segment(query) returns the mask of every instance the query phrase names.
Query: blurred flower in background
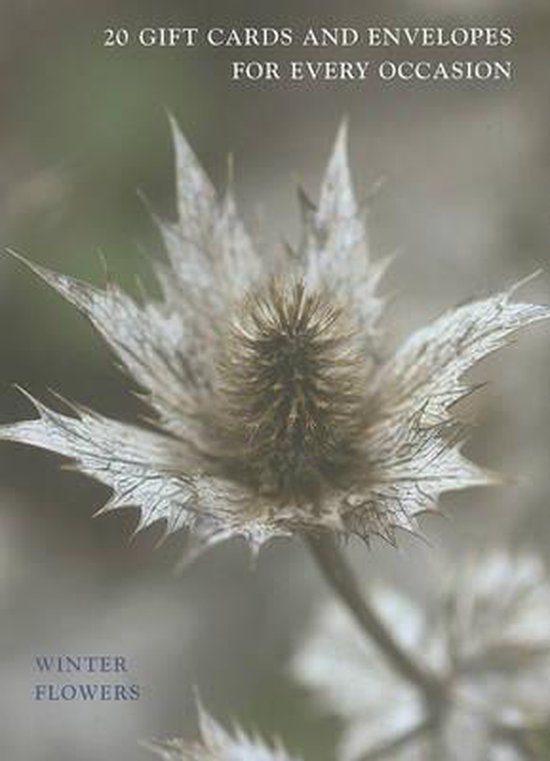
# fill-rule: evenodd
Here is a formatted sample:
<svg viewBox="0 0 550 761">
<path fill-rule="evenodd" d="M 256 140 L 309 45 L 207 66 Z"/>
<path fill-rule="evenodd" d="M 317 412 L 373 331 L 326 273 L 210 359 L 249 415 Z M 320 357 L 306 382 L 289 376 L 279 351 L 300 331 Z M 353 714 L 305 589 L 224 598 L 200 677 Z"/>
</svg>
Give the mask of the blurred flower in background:
<svg viewBox="0 0 550 761">
<path fill-rule="evenodd" d="M 198 704 L 200 740 L 196 742 L 188 742 L 178 739 L 174 740 L 146 743 L 147 746 L 165 761 L 300 761 L 296 756 L 290 757 L 279 743 L 270 747 L 258 738 L 250 738 L 239 726 L 235 727 L 232 734 L 228 732 L 216 721 L 206 711 L 202 706 Z"/>
<path fill-rule="evenodd" d="M 345 727 L 341 748 L 342 758 L 351 761 L 361 758 L 422 759 L 435 757 L 444 760 L 485 761 L 500 758 L 501 747 L 509 745 L 519 758 L 530 759 L 528 739 L 535 743 L 538 728 L 545 727 L 550 719 L 550 697 L 546 688 L 550 675 L 550 585 L 540 558 L 495 551 L 485 556 L 461 558 L 451 575 L 439 568 L 439 578 L 427 580 L 427 587 L 438 587 L 427 610 L 388 588 L 376 587 L 374 597 L 377 608 L 400 642 L 418 661 L 432 667 L 447 681 L 448 703 L 429 707 L 411 685 L 403 682 L 336 603 L 329 603 L 314 621 L 300 653 L 295 657 L 294 670 L 300 682 L 318 694 L 324 706 L 342 717 Z"/>
</svg>

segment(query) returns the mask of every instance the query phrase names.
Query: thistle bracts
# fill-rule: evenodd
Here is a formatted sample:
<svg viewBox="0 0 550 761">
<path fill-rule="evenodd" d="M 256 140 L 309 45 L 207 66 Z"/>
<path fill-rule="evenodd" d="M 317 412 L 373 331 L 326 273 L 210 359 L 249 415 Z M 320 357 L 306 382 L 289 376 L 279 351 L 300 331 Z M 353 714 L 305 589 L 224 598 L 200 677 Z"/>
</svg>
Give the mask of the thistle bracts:
<svg viewBox="0 0 550 761">
<path fill-rule="evenodd" d="M 418 530 L 417 515 L 435 509 L 441 492 L 492 482 L 490 474 L 470 462 L 460 451 L 464 433 L 454 416 L 454 404 L 469 391 L 462 377 L 478 360 L 504 345 L 516 330 L 550 315 L 546 307 L 512 301 L 513 290 L 454 309 L 411 337 L 394 355 L 385 352 L 378 323 L 384 302 L 376 290 L 387 261 L 372 262 L 362 212 L 355 199 L 348 166 L 345 127 L 341 128 L 325 175 L 317 208 L 302 196 L 302 232 L 298 245 L 275 256 L 259 251 L 238 217 L 231 188 L 221 201 L 175 124 L 178 222 L 158 221 L 168 258 L 154 264 L 163 298 L 140 303 L 110 282 L 104 290 L 33 265 L 28 265 L 88 317 L 145 395 L 154 416 L 154 430 L 130 426 L 75 407 L 68 416 L 37 403 L 38 419 L 2 426 L 0 437 L 49 449 L 75 461 L 79 470 L 109 486 L 114 493 L 106 508 L 136 505 L 141 511 L 140 527 L 163 519 L 168 532 L 188 528 L 199 549 L 232 536 L 244 536 L 255 550 L 269 539 L 304 531 L 329 530 L 366 538 L 377 534 L 394 543 L 396 529 Z"/>
</svg>

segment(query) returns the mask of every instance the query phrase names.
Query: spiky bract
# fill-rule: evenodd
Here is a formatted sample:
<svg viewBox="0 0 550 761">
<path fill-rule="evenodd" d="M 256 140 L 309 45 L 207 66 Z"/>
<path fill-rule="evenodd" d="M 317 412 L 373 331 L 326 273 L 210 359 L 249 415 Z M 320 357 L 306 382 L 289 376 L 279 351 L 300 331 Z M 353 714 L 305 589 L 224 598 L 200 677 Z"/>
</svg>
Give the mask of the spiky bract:
<svg viewBox="0 0 550 761">
<path fill-rule="evenodd" d="M 199 703 L 198 707 L 200 736 L 198 741 L 194 742 L 177 739 L 165 741 L 154 741 L 146 744 L 156 755 L 166 761 L 300 761 L 297 757 L 290 757 L 279 743 L 269 746 L 264 741 L 257 737 L 249 737 L 241 728 L 236 727 L 233 734 L 228 733 Z"/>
</svg>

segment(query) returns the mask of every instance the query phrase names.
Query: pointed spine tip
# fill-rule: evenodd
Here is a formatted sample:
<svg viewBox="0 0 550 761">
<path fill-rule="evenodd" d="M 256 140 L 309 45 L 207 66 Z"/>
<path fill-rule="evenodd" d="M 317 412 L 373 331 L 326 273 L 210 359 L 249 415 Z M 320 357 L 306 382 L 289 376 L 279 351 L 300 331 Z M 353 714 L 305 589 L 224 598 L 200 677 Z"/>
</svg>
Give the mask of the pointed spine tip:
<svg viewBox="0 0 550 761">
<path fill-rule="evenodd" d="M 345 148 L 347 144 L 349 133 L 349 115 L 344 115 L 340 122 L 337 133 L 337 142 L 341 142 Z"/>
<path fill-rule="evenodd" d="M 227 193 L 230 197 L 233 191 L 235 176 L 235 165 L 234 156 L 232 152 L 230 151 L 227 156 L 227 177 L 226 181 L 227 185 Z"/>
<path fill-rule="evenodd" d="M 8 255 L 24 266 L 24 267 L 45 280 L 46 280 L 46 270 L 26 257 L 21 253 L 10 247 L 4 247 L 4 253 Z"/>
<path fill-rule="evenodd" d="M 513 283 L 506 291 L 506 296 L 511 296 L 518 290 L 528 283 L 536 279 L 542 275 L 544 271 L 543 267 L 539 267 L 531 273 L 527 275 L 519 280 Z"/>
<path fill-rule="evenodd" d="M 71 287 L 85 288 L 92 291 L 98 291 L 96 287 L 69 276 L 35 263 L 13 249 L 4 249 L 9 254 L 45 283 L 79 309 L 82 309 L 71 296 L 70 291 Z"/>
<path fill-rule="evenodd" d="M 166 107 L 164 109 L 166 118 L 173 134 L 179 132 L 179 125 L 177 120 L 173 112 L 170 108 Z"/>
<path fill-rule="evenodd" d="M 92 518 L 94 519 L 104 515 L 115 508 L 113 501 L 112 497 L 109 499 L 96 510 L 92 514 Z"/>
<path fill-rule="evenodd" d="M 36 398 L 26 389 L 18 383 L 13 383 L 13 388 L 30 402 L 41 417 L 46 408 L 43 403 Z"/>
</svg>

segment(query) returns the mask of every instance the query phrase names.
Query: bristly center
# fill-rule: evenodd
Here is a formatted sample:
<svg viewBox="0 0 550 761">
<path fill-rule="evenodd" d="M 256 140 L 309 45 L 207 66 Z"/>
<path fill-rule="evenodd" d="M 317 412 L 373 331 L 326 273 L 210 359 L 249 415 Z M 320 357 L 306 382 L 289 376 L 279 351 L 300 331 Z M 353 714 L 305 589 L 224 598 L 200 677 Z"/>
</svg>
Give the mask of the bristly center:
<svg viewBox="0 0 550 761">
<path fill-rule="evenodd" d="M 355 336 L 339 305 L 334 304 L 325 294 L 308 292 L 302 281 L 288 283 L 272 280 L 264 290 L 247 297 L 230 328 L 220 364 L 219 406 L 211 418 L 211 428 L 216 438 L 216 456 L 227 476 L 249 483 L 261 493 L 283 502 L 290 500 L 315 501 L 324 485 L 337 485 L 346 481 L 358 461 L 360 437 L 364 428 L 365 364 L 358 350 Z"/>
</svg>

